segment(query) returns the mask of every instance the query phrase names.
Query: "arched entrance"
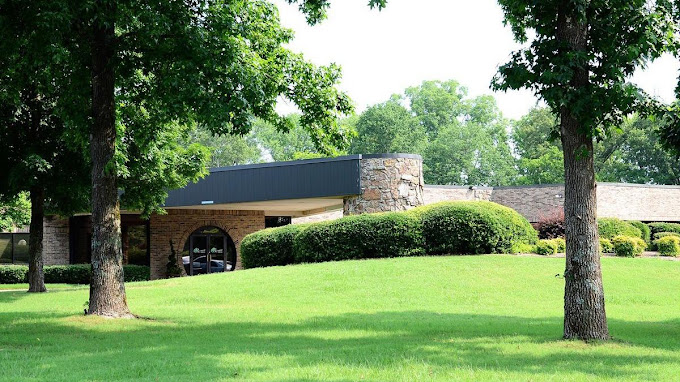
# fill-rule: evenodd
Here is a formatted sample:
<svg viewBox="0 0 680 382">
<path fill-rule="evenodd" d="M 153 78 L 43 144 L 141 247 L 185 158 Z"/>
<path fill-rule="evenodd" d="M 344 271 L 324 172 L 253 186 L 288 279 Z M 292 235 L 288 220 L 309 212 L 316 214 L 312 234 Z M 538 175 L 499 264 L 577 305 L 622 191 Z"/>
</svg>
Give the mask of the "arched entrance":
<svg viewBox="0 0 680 382">
<path fill-rule="evenodd" d="M 189 237 L 184 247 L 182 254 L 182 259 L 186 274 L 192 276 L 194 275 L 230 271 L 234 270 L 236 263 L 236 250 L 234 242 L 229 235 L 218 227 L 211 226 L 207 226 L 194 231 Z"/>
</svg>

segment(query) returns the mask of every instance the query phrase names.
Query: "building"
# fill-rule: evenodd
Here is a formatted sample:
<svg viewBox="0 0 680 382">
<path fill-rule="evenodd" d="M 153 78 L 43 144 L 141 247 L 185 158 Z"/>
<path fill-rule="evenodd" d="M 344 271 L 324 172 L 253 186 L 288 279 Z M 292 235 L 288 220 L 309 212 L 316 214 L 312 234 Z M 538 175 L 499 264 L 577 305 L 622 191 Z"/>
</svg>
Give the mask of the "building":
<svg viewBox="0 0 680 382">
<path fill-rule="evenodd" d="M 169 257 L 174 249 L 188 275 L 236 270 L 240 268 L 239 245 L 245 236 L 261 229 L 297 222 L 325 220 L 353 214 L 404 210 L 420 205 L 449 200 L 487 200 L 509 206 L 534 222 L 561 209 L 563 205 L 563 185 L 549 185 L 505 187 L 432 186 L 423 184 L 422 157 L 412 154 L 373 154 L 216 168 L 205 178 L 182 189 L 171 191 L 165 203 L 166 215 L 153 214 L 147 221 L 132 211 L 121 211 L 123 251 L 126 263 L 150 266 L 152 279 L 163 278 Z M 617 217 L 628 220 L 680 222 L 680 186 L 666 186 L 599 183 L 598 188 L 598 216 Z M 89 214 L 66 217 L 45 217 L 44 259 L 46 265 L 86 263 L 90 261 L 91 224 Z M 25 263 L 27 233 L 17 233 L 0 236 L 0 263 Z"/>
</svg>

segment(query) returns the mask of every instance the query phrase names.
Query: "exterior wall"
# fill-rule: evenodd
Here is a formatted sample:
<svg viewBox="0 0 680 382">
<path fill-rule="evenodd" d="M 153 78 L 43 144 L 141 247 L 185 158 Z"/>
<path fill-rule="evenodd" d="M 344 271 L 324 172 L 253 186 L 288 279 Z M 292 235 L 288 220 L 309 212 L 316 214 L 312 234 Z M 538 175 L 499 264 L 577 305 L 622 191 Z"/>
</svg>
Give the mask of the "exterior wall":
<svg viewBox="0 0 680 382">
<path fill-rule="evenodd" d="M 512 208 L 524 216 L 531 222 L 538 222 L 543 218 L 553 215 L 555 212 L 563 209 L 564 201 L 564 185 L 540 185 L 530 186 L 500 187 L 494 188 L 492 194 L 490 201 Z"/>
<path fill-rule="evenodd" d="M 400 211 L 419 206 L 423 204 L 423 183 L 422 158 L 415 155 L 397 155 L 393 157 L 389 156 L 379 157 L 366 156 L 361 161 L 360 177 L 361 181 L 361 195 L 348 197 L 344 199 L 343 211 L 344 215 L 390 211 Z"/>
<path fill-rule="evenodd" d="M 150 222 L 150 256 L 151 278 L 155 279 L 164 278 L 168 259 L 171 252 L 170 245 L 171 239 L 177 253 L 181 252 L 190 235 L 198 229 L 204 226 L 215 226 L 222 229 L 230 235 L 236 247 L 237 255 L 236 269 L 241 269 L 240 244 L 243 238 L 248 234 L 265 228 L 265 217 L 263 211 L 238 211 L 216 210 L 170 209 L 166 215 L 152 215 Z"/>
<path fill-rule="evenodd" d="M 46 216 L 43 221 L 44 236 L 43 239 L 43 257 L 45 265 L 64 265 L 69 264 L 69 259 L 70 255 L 69 248 L 69 220 L 60 218 L 56 216 Z"/>
<path fill-rule="evenodd" d="M 616 217 L 627 220 L 680 222 L 680 186 L 670 186 L 608 183 L 599 183 L 597 191 L 598 217 Z"/>
<path fill-rule="evenodd" d="M 489 187 L 452 186 L 442 186 L 426 185 L 424 188 L 424 204 L 426 205 L 444 201 L 461 200 L 486 200 L 486 201 L 490 200 L 493 188 Z"/>
</svg>

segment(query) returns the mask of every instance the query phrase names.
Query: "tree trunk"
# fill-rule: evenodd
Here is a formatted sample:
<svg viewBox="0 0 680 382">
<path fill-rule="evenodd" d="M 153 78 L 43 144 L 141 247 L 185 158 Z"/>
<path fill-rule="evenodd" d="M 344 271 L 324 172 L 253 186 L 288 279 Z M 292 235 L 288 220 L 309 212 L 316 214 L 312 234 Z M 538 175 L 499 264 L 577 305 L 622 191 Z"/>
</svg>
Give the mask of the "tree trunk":
<svg viewBox="0 0 680 382">
<path fill-rule="evenodd" d="M 29 260 L 28 279 L 29 287 L 28 292 L 47 292 L 44 280 L 43 264 L 43 229 L 44 207 L 44 189 L 39 186 L 34 186 L 30 188 L 31 211 L 31 218 L 29 240 Z"/>
<path fill-rule="evenodd" d="M 97 4 L 98 8 L 98 18 L 93 29 L 93 37 L 91 50 L 92 58 L 92 100 L 93 122 L 90 138 L 90 150 L 92 166 L 92 276 L 88 314 L 112 317 L 132 317 L 127 305 L 124 283 L 122 263 L 120 213 L 115 171 L 110 167 L 115 151 L 116 136 L 114 94 L 114 20 L 115 6 L 113 1 L 99 0 Z"/>
<path fill-rule="evenodd" d="M 598 340 L 605 340 L 609 338 L 605 309 L 599 250 L 599 238 L 597 224 L 596 186 L 593 153 L 593 140 L 568 107 L 562 107 L 560 112 L 561 124 L 561 137 L 564 153 L 565 183 L 565 200 L 564 205 L 566 244 L 566 256 L 564 310 L 564 339 Z M 574 12 L 568 12 L 570 5 L 565 1 L 558 16 L 557 39 L 568 46 L 567 51 L 582 51 L 586 49 L 588 25 L 586 20 L 580 20 L 572 16 Z M 589 72 L 587 67 L 578 67 L 569 86 L 577 89 L 587 86 L 589 81 Z"/>
</svg>

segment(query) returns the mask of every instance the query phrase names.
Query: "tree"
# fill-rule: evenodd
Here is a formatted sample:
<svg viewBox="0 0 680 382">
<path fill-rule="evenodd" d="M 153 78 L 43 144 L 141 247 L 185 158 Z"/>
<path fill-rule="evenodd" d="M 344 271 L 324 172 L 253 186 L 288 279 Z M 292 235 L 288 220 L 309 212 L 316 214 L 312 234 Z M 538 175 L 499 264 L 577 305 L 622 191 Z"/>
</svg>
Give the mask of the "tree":
<svg viewBox="0 0 680 382">
<path fill-rule="evenodd" d="M 18 227 L 22 227 L 29 223 L 30 223 L 30 202 L 26 193 L 21 193 L 17 195 L 0 195 L 0 232 L 9 232 Z"/>
<path fill-rule="evenodd" d="M 29 269 L 28 274 L 29 292 L 45 292 L 42 251 L 43 221 L 46 207 L 55 212 L 70 212 L 82 205 L 87 186 L 86 178 L 87 164 L 80 152 L 65 144 L 63 137 L 65 129 L 64 121 L 55 115 L 55 110 L 60 107 L 60 93 L 63 89 L 64 73 L 64 57 L 60 33 L 53 30 L 59 23 L 60 6 L 51 2 L 37 0 L 29 3 L 14 1 L 6 1 L 0 4 L 0 47 L 3 53 L 0 57 L 0 138 L 0 186 L 4 197 L 15 201 L 15 212 L 23 213 L 30 204 Z M 30 203 L 21 201 L 25 194 L 29 195 Z M 25 219 L 19 215 L 18 223 L 25 224 Z M 69 178 L 68 186 L 63 186 Z"/>
<path fill-rule="evenodd" d="M 424 128 L 408 109 L 401 105 L 401 97 L 395 95 L 389 101 L 369 107 L 359 117 L 356 124 L 357 134 L 350 147 L 350 152 L 357 154 L 410 152 L 417 153 L 422 153 L 427 145 L 427 134 Z"/>
<path fill-rule="evenodd" d="M 538 2 L 526 0 L 499 0 L 505 16 L 505 23 L 510 25 L 517 42 L 526 43 L 531 39 L 530 45 L 514 53 L 510 61 L 500 67 L 492 85 L 497 90 L 528 88 L 545 101 L 554 113 L 559 116 L 561 141 L 564 152 L 565 186 L 565 217 L 567 250 L 565 273 L 564 338 L 595 339 L 605 340 L 609 338 L 600 265 L 596 216 L 596 189 L 593 147 L 593 138 L 606 139 L 612 126 L 621 125 L 624 116 L 636 111 L 647 111 L 650 104 L 647 97 L 637 88 L 625 81 L 638 66 L 658 56 L 673 37 L 670 5 L 667 1 L 555 0 Z"/>
<path fill-rule="evenodd" d="M 73 105 L 90 104 L 91 121 L 79 110 L 65 110 L 74 129 L 74 139 L 89 150 L 92 169 L 92 276 L 88 314 L 116 317 L 130 317 L 126 301 L 121 262 L 119 185 L 123 190 L 123 200 L 133 201 L 147 194 L 152 196 L 151 201 L 160 206 L 166 189 L 156 186 L 149 190 L 146 182 L 135 182 L 137 177 L 150 181 L 162 180 L 159 172 L 145 173 L 140 165 L 127 166 L 133 159 L 161 170 L 166 162 L 178 162 L 185 173 L 170 180 L 178 184 L 200 176 L 194 164 L 203 164 L 201 150 L 196 145 L 180 156 L 172 156 L 167 148 L 177 144 L 178 128 L 196 123 L 207 128 L 214 134 L 247 134 L 256 116 L 265 119 L 284 131 L 292 127 L 287 120 L 277 115 L 274 108 L 277 97 L 282 96 L 296 104 L 301 111 L 301 123 L 321 150 L 346 145 L 347 140 L 337 123 L 338 116 L 351 110 L 349 99 L 334 87 L 339 78 L 339 70 L 336 66 L 316 67 L 283 47 L 292 37 L 292 33 L 280 26 L 276 7 L 264 1 L 157 1 L 141 3 L 109 0 L 95 0 L 84 2 L 59 2 L 68 6 L 69 22 L 77 33 L 67 46 L 74 61 L 87 56 L 72 72 L 73 95 L 84 97 Z M 155 210 L 153 205 L 145 204 L 145 213 Z M 119 183 L 119 178 L 129 179 L 125 185 Z M 91 89 L 91 97 L 86 95 L 84 89 Z"/>
<path fill-rule="evenodd" d="M 188 146 L 192 143 L 197 143 L 208 148 L 210 152 L 210 158 L 209 167 L 220 167 L 261 162 L 262 153 L 255 139 L 250 135 L 246 136 L 234 135 L 224 135 L 214 136 L 208 129 L 203 126 L 198 126 L 195 128 L 191 129 L 187 137 L 183 140 L 182 145 Z"/>
</svg>

